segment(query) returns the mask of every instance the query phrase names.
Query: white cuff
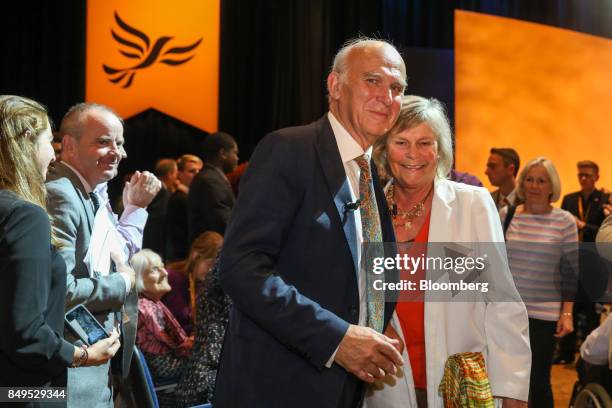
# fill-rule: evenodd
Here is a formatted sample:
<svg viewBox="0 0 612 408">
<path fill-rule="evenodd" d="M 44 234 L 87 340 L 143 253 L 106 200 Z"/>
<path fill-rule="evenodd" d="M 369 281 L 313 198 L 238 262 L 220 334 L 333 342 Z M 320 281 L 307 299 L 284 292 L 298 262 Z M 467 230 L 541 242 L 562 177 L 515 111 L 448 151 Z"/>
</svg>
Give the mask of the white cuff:
<svg viewBox="0 0 612 408">
<path fill-rule="evenodd" d="M 338 351 L 339 347 L 340 346 L 338 346 L 333 353 L 327 362 L 326 361 L 325 367 L 330 369 L 335 359 L 335 357 Z"/>
</svg>

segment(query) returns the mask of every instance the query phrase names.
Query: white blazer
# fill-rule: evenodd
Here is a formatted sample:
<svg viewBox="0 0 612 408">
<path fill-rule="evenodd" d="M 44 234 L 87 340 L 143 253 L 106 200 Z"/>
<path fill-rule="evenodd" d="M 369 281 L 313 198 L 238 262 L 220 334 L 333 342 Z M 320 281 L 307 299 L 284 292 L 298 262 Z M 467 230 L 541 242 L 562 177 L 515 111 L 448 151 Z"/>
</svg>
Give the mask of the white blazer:
<svg viewBox="0 0 612 408">
<path fill-rule="evenodd" d="M 531 357 L 529 341 L 527 312 L 522 302 L 498 302 L 485 300 L 462 302 L 427 302 L 427 293 L 424 308 L 427 386 L 428 407 L 443 408 L 443 400 L 438 394 L 438 388 L 443 376 L 444 364 L 450 355 L 461 352 L 482 352 L 486 362 L 486 368 L 494 396 L 513 398 L 526 401 L 528 397 Z M 434 194 L 432 204 L 428 242 L 435 242 L 504 242 L 498 211 L 487 189 L 436 178 L 434 184 Z M 365 408 L 417 407 L 410 363 L 405 349 L 403 374 L 396 378 L 389 376 L 383 381 L 369 387 L 364 404 Z M 489 259 L 495 267 L 490 270 L 493 280 L 506 283 L 506 287 L 513 299 L 520 299 L 508 267 L 505 245 L 496 245 L 498 254 L 487 254 L 499 259 Z M 401 326 L 395 313 L 391 324 L 402 338 Z M 433 255 L 428 248 L 428 257 Z M 501 406 L 499 399 L 495 404 Z"/>
</svg>

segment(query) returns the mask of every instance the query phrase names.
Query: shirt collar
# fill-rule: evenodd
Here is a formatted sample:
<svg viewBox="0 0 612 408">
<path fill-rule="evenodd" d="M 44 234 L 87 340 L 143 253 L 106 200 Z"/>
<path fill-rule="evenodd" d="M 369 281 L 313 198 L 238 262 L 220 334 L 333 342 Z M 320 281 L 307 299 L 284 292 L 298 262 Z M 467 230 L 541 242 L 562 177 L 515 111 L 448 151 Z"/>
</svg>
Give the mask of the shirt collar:
<svg viewBox="0 0 612 408">
<path fill-rule="evenodd" d="M 502 199 L 505 198 L 511 203 L 515 203 L 516 193 L 516 188 L 510 192 L 507 197 L 502 197 Z"/>
<path fill-rule="evenodd" d="M 70 169 L 76 174 L 83 185 L 83 188 L 84 186 L 86 192 L 89 193 L 93 191 L 92 187 L 89 184 L 83 177 L 75 168 L 64 161 L 62 161 L 63 164 Z"/>
<path fill-rule="evenodd" d="M 370 159 L 372 151 L 372 145 L 365 151 L 340 123 L 331 112 L 328 112 L 328 116 L 340 153 L 343 164 L 349 162 L 360 156 L 365 154 L 368 160 Z"/>
</svg>

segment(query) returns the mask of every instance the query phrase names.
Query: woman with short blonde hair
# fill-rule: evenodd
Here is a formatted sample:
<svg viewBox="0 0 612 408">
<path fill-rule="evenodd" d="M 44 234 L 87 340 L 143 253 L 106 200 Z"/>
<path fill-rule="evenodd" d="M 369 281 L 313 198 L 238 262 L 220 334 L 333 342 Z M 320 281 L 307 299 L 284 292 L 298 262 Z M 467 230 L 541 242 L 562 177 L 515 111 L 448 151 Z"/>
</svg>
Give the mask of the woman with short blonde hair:
<svg viewBox="0 0 612 408">
<path fill-rule="evenodd" d="M 529 404 L 535 407 L 553 407 L 553 397 L 550 376 L 555 343 L 555 338 L 561 338 L 573 331 L 572 301 L 567 293 L 575 293 L 574 284 L 577 273 L 577 259 L 578 235 L 576 223 L 572 214 L 562 209 L 554 208 L 551 204 L 559 199 L 561 192 L 560 179 L 553 163 L 545 157 L 539 157 L 527 163 L 518 175 L 517 194 L 525 202 L 515 207 L 505 207 L 500 210 L 501 221 L 507 226 L 506 237 L 509 265 L 519 291 L 526 305 L 529 318 L 529 334 L 532 351 L 532 363 L 530 377 Z M 561 283 L 561 292 L 558 290 Z"/>
</svg>

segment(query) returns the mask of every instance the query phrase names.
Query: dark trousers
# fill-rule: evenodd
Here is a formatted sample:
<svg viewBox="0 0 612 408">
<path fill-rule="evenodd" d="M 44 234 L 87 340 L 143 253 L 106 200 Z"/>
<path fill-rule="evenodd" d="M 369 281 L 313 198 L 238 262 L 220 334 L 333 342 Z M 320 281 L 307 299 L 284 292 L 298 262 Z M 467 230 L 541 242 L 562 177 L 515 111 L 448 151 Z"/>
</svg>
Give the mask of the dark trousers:
<svg viewBox="0 0 612 408">
<path fill-rule="evenodd" d="M 551 369 L 553 356 L 555 345 L 554 334 L 556 330 L 557 321 L 548 321 L 529 318 L 529 333 L 532 356 L 532 361 L 530 377 L 529 402 L 529 407 L 538 408 L 553 408 L 553 397 L 551 383 Z"/>
<path fill-rule="evenodd" d="M 362 406 L 365 393 L 364 383 L 356 377 L 350 374 L 346 378 L 343 388 L 339 403 L 337 408 L 359 408 Z"/>
</svg>

